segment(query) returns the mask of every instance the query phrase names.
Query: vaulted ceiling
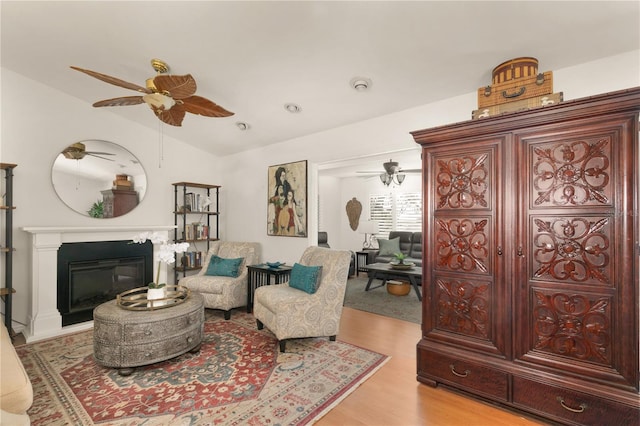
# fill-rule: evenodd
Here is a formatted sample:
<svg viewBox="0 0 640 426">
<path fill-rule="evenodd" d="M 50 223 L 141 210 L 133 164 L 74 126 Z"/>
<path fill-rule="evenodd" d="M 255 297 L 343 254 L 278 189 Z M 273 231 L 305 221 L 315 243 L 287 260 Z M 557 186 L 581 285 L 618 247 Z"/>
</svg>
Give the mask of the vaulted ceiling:
<svg viewBox="0 0 640 426">
<path fill-rule="evenodd" d="M 522 56 L 538 57 L 541 71 L 554 70 L 640 48 L 640 2 L 585 1 L 438 2 L 432 1 L 301 1 L 297 2 L 251 1 L 103 1 L 1 1 L 1 66 L 86 102 L 88 109 L 97 100 L 137 94 L 132 91 L 111 85 L 68 68 L 72 65 L 93 70 L 143 86 L 146 79 L 155 75 L 149 61 L 156 57 L 168 63 L 172 74 L 192 74 L 198 83 L 197 93 L 236 113 L 230 118 L 211 118 L 187 114 L 181 127 L 164 126 L 165 134 L 223 156 L 418 106 L 449 97 L 469 93 L 491 82 L 491 70 L 503 61 Z M 102 108 L 101 114 L 117 114 L 156 130 L 159 121 L 145 104 Z M 365 77 L 371 81 L 368 91 L 356 91 L 349 82 L 355 77 Z M 290 113 L 284 108 L 288 102 L 301 106 L 301 113 Z M 247 123 L 248 130 L 240 131 L 237 122 Z"/>
</svg>

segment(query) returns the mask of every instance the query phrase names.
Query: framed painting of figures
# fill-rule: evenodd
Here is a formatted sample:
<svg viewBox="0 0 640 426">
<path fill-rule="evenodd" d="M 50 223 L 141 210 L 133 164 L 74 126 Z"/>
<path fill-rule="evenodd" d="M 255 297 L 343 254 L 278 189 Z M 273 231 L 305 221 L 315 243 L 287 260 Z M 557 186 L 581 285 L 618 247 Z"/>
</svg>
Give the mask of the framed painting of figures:
<svg viewBox="0 0 640 426">
<path fill-rule="evenodd" d="M 268 169 L 268 198 L 267 221 L 267 234 L 274 236 L 307 237 L 307 160 L 271 166 Z"/>
</svg>

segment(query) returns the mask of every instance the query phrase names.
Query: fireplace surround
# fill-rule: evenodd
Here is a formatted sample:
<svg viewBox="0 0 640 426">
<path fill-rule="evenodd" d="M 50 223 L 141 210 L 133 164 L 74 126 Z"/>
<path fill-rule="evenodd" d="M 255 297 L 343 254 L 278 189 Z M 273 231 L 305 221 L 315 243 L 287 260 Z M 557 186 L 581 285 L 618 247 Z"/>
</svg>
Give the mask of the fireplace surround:
<svg viewBox="0 0 640 426">
<path fill-rule="evenodd" d="M 77 324 L 63 326 L 62 316 L 58 309 L 58 291 L 57 287 L 58 275 L 58 250 L 65 243 L 108 241 L 129 241 L 137 234 L 144 232 L 157 232 L 168 239 L 170 230 L 176 229 L 174 225 L 155 225 L 149 226 L 140 225 L 136 226 L 65 227 L 25 227 L 21 229 L 31 235 L 31 263 L 30 278 L 31 290 L 26 327 L 23 332 L 27 342 L 31 342 L 87 329 L 93 327 L 93 321 L 88 321 Z M 160 280 L 166 282 L 167 276 L 166 265 L 161 263 Z M 157 273 L 158 262 L 152 262 L 153 276 Z M 159 248 L 154 244 L 153 252 L 155 257 Z"/>
</svg>

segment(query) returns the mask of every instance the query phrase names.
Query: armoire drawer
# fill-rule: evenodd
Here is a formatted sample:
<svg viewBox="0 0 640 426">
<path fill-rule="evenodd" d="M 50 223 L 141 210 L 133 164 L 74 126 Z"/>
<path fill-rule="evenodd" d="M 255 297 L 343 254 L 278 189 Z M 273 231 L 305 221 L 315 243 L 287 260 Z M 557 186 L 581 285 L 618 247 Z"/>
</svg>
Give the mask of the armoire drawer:
<svg viewBox="0 0 640 426">
<path fill-rule="evenodd" d="M 438 353 L 425 350 L 420 352 L 420 360 L 418 374 L 423 373 L 429 376 L 438 382 L 445 384 L 450 385 L 495 399 L 501 401 L 507 401 L 508 395 L 508 374 L 476 363 L 451 357 Z"/>
<path fill-rule="evenodd" d="M 614 425 L 640 425 L 640 411 L 636 408 L 591 395 L 561 387 L 545 384 L 518 377 L 513 377 L 513 402 L 514 406 L 567 423 L 579 425 L 600 425 L 604 423 Z"/>
</svg>

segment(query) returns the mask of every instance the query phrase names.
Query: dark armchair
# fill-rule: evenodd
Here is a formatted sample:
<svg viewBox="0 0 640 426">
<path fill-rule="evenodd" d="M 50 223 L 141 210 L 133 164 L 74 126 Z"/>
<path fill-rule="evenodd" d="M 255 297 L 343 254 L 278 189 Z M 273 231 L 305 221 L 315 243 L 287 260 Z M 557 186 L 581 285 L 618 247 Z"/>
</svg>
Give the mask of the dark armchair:
<svg viewBox="0 0 640 426">
<path fill-rule="evenodd" d="M 318 233 L 318 245 L 319 247 L 330 248 L 329 244 L 328 243 L 328 236 L 327 232 L 321 231 L 319 232 Z"/>
<path fill-rule="evenodd" d="M 318 246 L 321 247 L 327 248 L 331 248 L 329 244 L 328 243 L 328 233 L 324 231 L 319 231 L 318 234 Z M 351 253 L 351 259 L 349 269 L 349 276 L 351 276 L 355 275 L 355 254 L 352 250 Z"/>
</svg>

